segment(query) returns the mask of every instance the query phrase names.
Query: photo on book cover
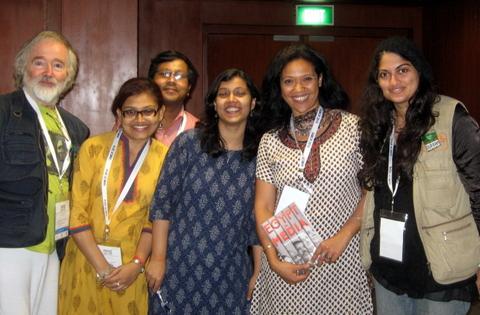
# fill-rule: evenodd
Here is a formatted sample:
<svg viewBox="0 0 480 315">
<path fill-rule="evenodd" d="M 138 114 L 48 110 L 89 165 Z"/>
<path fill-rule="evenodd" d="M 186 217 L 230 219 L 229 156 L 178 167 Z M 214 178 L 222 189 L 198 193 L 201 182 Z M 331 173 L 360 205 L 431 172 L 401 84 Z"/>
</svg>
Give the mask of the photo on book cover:
<svg viewBox="0 0 480 315">
<path fill-rule="evenodd" d="M 309 262 L 321 240 L 320 237 L 308 220 L 298 208 L 295 203 L 291 203 L 289 206 L 282 210 L 262 224 L 263 229 L 264 229 L 278 252 L 278 256 L 284 261 L 292 263 L 301 264 Z"/>
</svg>

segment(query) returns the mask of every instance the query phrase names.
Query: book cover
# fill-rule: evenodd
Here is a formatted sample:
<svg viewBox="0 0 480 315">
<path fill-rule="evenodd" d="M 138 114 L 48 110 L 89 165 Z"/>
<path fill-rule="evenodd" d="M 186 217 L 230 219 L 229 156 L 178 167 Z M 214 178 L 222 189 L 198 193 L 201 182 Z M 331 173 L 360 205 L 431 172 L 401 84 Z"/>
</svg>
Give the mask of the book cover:
<svg viewBox="0 0 480 315">
<path fill-rule="evenodd" d="M 299 209 L 295 203 L 291 204 L 263 223 L 262 226 L 268 235 L 272 243 L 276 247 L 279 257 L 283 260 L 292 263 L 301 264 L 309 262 L 321 240 L 321 239 L 309 221 Z"/>
</svg>

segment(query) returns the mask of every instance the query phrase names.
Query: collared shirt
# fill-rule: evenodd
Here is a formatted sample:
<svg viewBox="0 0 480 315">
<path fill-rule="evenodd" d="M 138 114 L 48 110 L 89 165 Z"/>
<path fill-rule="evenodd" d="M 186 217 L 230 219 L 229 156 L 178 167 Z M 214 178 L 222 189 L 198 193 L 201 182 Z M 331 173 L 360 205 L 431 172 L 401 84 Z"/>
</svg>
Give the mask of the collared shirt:
<svg viewBox="0 0 480 315">
<path fill-rule="evenodd" d="M 183 123 L 183 117 L 185 112 L 186 121 L 184 129 L 180 133 L 187 130 L 194 128 L 196 123 L 199 119 L 193 115 L 183 109 L 178 113 L 178 114 L 169 128 L 166 129 L 161 127 L 158 128 L 155 134 L 155 138 L 162 143 L 168 147 L 169 147 L 178 135 Z"/>
</svg>

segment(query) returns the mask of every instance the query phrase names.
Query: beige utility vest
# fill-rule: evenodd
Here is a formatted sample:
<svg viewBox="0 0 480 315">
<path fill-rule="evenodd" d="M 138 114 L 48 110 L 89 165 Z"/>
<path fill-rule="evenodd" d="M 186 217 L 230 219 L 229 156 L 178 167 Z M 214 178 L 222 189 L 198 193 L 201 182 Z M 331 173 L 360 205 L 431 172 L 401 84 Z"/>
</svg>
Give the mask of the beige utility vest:
<svg viewBox="0 0 480 315">
<path fill-rule="evenodd" d="M 436 132 L 441 143 L 441 146 L 427 152 L 423 144 L 413 172 L 413 199 L 415 216 L 419 233 L 434 280 L 441 284 L 455 283 L 473 276 L 477 271 L 480 260 L 480 239 L 476 225 L 472 215 L 469 197 L 459 177 L 452 155 L 452 125 L 455 108 L 457 104 L 464 105 L 455 99 L 442 95 L 440 101 L 433 106 L 433 112 L 438 114 L 436 121 L 430 130 Z M 374 231 L 373 213 L 374 209 L 374 191 L 368 191 L 366 198 L 360 234 L 360 252 L 363 265 L 367 269 L 371 266 L 370 246 Z"/>
</svg>

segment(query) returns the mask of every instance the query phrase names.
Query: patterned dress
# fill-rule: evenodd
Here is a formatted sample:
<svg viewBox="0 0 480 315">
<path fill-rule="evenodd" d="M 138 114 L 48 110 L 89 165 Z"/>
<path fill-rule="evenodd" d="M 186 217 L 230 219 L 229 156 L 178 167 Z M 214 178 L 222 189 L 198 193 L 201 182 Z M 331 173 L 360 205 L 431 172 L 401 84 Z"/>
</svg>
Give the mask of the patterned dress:
<svg viewBox="0 0 480 315">
<path fill-rule="evenodd" d="M 61 266 L 59 300 L 59 314 L 64 315 L 80 314 L 117 315 L 117 314 L 140 315 L 147 313 L 148 299 L 146 279 L 144 274 L 139 274 L 136 280 L 125 290 L 121 292 L 116 292 L 96 284 L 96 272 L 79 249 L 73 239 L 69 239 L 66 250 L 66 254 Z M 88 139 L 81 147 L 78 157 L 75 161 L 72 191 L 72 206 L 70 220 L 71 233 L 76 233 L 90 229 L 99 244 L 103 241 L 105 224 L 102 205 L 101 186 L 101 181 L 105 164 L 115 133 L 111 132 Z M 154 190 L 167 149 L 164 145 L 154 140 L 135 180 L 127 196 L 113 216 L 110 225 L 110 240 L 106 245 L 121 246 L 123 264 L 130 262 L 135 254 L 136 248 L 142 231 L 151 229 L 151 224 L 148 219 L 148 211 Z M 132 169 L 129 165 L 129 150 L 128 141 L 123 135 L 113 159 L 108 182 L 108 205 L 114 205 Z"/>
<path fill-rule="evenodd" d="M 331 110 L 326 112 L 324 121 L 328 124 L 324 133 L 316 138 L 303 175 L 297 172 L 301 154 L 294 141 L 286 130 L 265 134 L 260 142 L 256 177 L 277 187 L 277 203 L 284 186 L 288 185 L 304 191 L 306 184 L 312 191 L 305 213 L 323 240 L 334 236 L 353 213 L 362 194 L 356 176 L 361 166 L 361 159 L 358 146 L 359 142 L 358 121 L 357 117 L 344 111 Z M 336 263 L 315 268 L 306 281 L 293 285 L 289 285 L 270 269 L 266 257 L 262 255 L 261 272 L 257 282 L 252 303 L 252 314 L 373 314 L 373 309 L 366 274 L 361 266 L 359 254 L 359 239 L 357 233 Z M 305 143 L 299 142 L 300 147 L 304 149 Z"/>
<path fill-rule="evenodd" d="M 256 236 L 253 209 L 255 170 L 255 161 L 241 161 L 241 151 L 230 151 L 214 158 L 203 152 L 200 146 L 199 131 L 194 129 L 180 135 L 170 148 L 152 203 L 150 220 L 170 220 L 170 227 L 168 236 L 167 267 L 161 289 L 162 297 L 174 314 L 245 314 L 247 310 L 246 292 L 252 268 L 248 250 L 248 245 L 259 244 Z M 165 310 L 160 304 L 158 296 L 151 296 L 150 301 L 150 314 L 164 314 Z"/>
</svg>

